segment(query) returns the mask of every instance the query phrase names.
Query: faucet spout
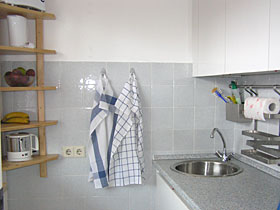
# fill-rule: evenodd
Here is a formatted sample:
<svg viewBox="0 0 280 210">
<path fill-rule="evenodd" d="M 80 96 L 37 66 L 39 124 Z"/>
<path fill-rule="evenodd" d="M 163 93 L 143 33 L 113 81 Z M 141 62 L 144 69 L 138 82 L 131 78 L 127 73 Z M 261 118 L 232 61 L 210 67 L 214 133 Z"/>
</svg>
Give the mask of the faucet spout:
<svg viewBox="0 0 280 210">
<path fill-rule="evenodd" d="M 210 138 L 214 138 L 214 135 L 216 131 L 219 135 L 222 141 L 223 145 L 223 152 L 221 153 L 220 151 L 216 151 L 216 155 L 220 158 L 223 160 L 221 161 L 227 162 L 225 161 L 229 160 L 232 155 L 232 154 L 227 155 L 226 147 L 226 143 L 222 134 L 218 128 L 214 128 L 211 133 L 210 136 Z"/>
</svg>

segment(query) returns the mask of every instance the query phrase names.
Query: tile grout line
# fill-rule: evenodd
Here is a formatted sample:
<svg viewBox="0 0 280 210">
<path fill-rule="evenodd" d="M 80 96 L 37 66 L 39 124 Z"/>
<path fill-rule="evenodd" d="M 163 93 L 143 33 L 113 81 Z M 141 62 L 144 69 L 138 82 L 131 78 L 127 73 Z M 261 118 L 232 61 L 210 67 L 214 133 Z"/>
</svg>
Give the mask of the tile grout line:
<svg viewBox="0 0 280 210">
<path fill-rule="evenodd" d="M 173 116 L 172 131 L 172 140 L 173 138 L 172 145 L 172 150 L 174 153 L 175 149 L 175 133 L 174 131 L 175 127 L 174 122 L 175 124 L 175 110 L 174 106 L 175 102 L 175 77 L 174 79 L 175 71 L 175 64 L 172 65 L 173 77 L 173 84 L 172 89 L 173 87 L 172 94 L 173 92 L 172 99 L 172 106 L 173 114 L 172 118 Z"/>
</svg>

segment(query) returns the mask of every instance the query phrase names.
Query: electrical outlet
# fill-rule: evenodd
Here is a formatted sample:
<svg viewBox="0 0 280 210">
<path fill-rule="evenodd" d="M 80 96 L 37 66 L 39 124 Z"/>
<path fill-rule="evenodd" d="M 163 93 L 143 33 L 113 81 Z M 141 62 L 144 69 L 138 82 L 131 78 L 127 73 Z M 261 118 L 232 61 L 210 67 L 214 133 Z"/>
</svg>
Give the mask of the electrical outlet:
<svg viewBox="0 0 280 210">
<path fill-rule="evenodd" d="M 63 156 L 66 157 L 74 157 L 74 147 L 72 146 L 63 146 L 63 150 L 62 148 L 63 152 Z"/>
<path fill-rule="evenodd" d="M 74 157 L 85 157 L 85 146 L 74 146 L 74 151 L 73 149 L 74 153 Z"/>
</svg>

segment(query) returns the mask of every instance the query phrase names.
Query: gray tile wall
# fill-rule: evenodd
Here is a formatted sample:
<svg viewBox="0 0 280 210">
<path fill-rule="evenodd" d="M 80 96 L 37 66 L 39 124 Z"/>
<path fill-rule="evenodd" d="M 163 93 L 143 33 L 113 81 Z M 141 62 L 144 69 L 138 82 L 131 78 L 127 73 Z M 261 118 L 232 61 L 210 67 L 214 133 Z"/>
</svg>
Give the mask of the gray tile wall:
<svg viewBox="0 0 280 210">
<path fill-rule="evenodd" d="M 225 121 L 225 104 L 211 93 L 212 87 L 219 86 L 228 96 L 229 90 L 227 86 L 232 78 L 192 78 L 192 64 L 151 63 L 107 63 L 85 62 L 46 62 L 45 69 L 45 84 L 59 86 L 57 91 L 46 91 L 46 119 L 50 120 L 55 119 L 59 120 L 58 126 L 47 127 L 47 147 L 48 153 L 57 153 L 61 154 L 62 146 L 73 145 L 87 145 L 89 120 L 96 81 L 102 68 L 106 68 L 108 76 L 117 96 L 128 77 L 130 68 L 134 67 L 139 81 L 144 117 L 144 141 L 146 164 L 146 178 L 144 186 L 131 186 L 119 188 L 95 190 L 93 184 L 87 182 L 89 166 L 88 158 L 66 158 L 60 157 L 58 161 L 48 162 L 48 178 L 39 178 L 39 166 L 33 166 L 8 172 L 9 200 L 9 210 L 16 210 L 20 209 L 25 210 L 41 209 L 48 210 L 78 209 L 85 210 L 153 210 L 154 172 L 152 168 L 152 154 L 194 153 L 213 152 L 222 147 L 219 137 L 214 140 L 209 138 L 210 130 L 215 127 L 220 128 L 226 139 L 229 150 L 233 150 L 244 144 L 234 137 L 244 126 Z M 29 113 L 32 119 L 36 120 L 36 92 L 3 92 L 3 114 L 13 111 L 24 111 Z M 2 73 L 16 67 L 35 68 L 35 62 L 1 62 Z M 29 132 L 37 133 L 36 129 L 30 129 Z M 6 83 L 2 80 L 2 85 Z"/>
</svg>

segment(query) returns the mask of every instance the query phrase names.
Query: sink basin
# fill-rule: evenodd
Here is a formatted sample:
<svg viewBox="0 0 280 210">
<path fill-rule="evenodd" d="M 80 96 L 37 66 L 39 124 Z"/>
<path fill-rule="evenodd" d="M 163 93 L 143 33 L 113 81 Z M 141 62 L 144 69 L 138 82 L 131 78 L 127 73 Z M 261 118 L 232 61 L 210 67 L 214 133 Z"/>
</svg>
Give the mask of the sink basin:
<svg viewBox="0 0 280 210">
<path fill-rule="evenodd" d="M 220 177 L 233 176 L 238 174 L 242 172 L 243 170 L 238 166 L 234 164 L 228 162 L 224 162 L 212 160 L 187 160 L 189 161 L 178 162 L 171 166 L 171 169 L 179 173 L 184 174 L 188 174 L 197 176 L 212 177 Z"/>
</svg>

